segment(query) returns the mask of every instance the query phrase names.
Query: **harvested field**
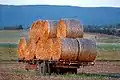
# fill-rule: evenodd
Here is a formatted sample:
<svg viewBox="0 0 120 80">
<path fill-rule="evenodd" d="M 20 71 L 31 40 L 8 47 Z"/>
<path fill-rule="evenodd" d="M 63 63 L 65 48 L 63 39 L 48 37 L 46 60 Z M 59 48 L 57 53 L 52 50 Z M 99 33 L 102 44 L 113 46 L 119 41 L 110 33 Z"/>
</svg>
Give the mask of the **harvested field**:
<svg viewBox="0 0 120 80">
<path fill-rule="evenodd" d="M 27 31 L 19 30 L 0 30 L 0 37 L 3 37 L 1 38 L 0 38 L 0 42 L 13 42 L 18 43 L 18 41 L 20 38 L 20 36 L 24 35 L 28 35 L 28 32 Z M 119 43 L 120 41 L 120 37 L 113 36 L 101 34 L 96 34 L 98 33 L 94 34 L 96 33 L 92 34 L 94 33 L 84 33 L 84 38 L 92 39 L 97 41 L 99 43 Z M 97 39 L 95 39 L 95 36 L 97 36 Z"/>
<path fill-rule="evenodd" d="M 44 75 L 39 75 L 37 71 L 33 70 L 28 71 L 24 70 L 24 65 L 23 63 L 13 62 L 11 61 L 7 62 L 9 61 L 5 62 L 7 61 L 3 61 L 1 62 L 0 63 L 0 80 L 14 80 L 12 79 L 17 80 L 120 80 L 120 61 L 108 62 L 110 61 L 96 61 L 96 64 L 93 66 L 83 67 L 85 68 L 81 67 L 78 70 L 78 74 L 68 74 L 58 75 L 54 74 L 43 76 Z"/>
<path fill-rule="evenodd" d="M 120 44 L 118 43 L 98 43 L 97 46 L 97 52 L 98 52 L 97 56 L 97 60 L 120 60 Z"/>
<path fill-rule="evenodd" d="M 86 38 L 90 39 L 95 40 L 99 43 L 120 43 L 120 37 L 116 36 L 109 35 L 96 33 L 85 33 L 84 38 Z"/>
<path fill-rule="evenodd" d="M 12 42 L 17 43 L 20 38 L 21 35 L 22 37 L 22 34 L 23 30 L 0 30 L 0 35 L 1 39 L 0 37 L 0 42 Z"/>
<path fill-rule="evenodd" d="M 97 48 L 98 53 L 97 56 L 97 60 L 120 60 L 120 52 L 119 54 L 120 50 L 120 44 L 116 42 L 120 41 L 120 37 L 116 37 L 115 35 L 113 39 L 113 36 L 112 36 L 102 35 L 101 33 L 101 37 L 97 39 Z M 20 35 L 21 35 L 23 31 L 18 31 L 14 30 L 16 31 L 10 30 L 4 30 L 0 31 L 0 37 L 3 37 L 1 38 L 0 39 L 0 59 L 3 60 L 8 59 L 6 60 L 17 59 L 17 48 L 18 40 L 20 39 Z M 94 36 L 99 34 L 85 33 L 85 38 L 93 39 L 96 37 Z M 101 39 L 102 43 L 100 42 L 99 41 L 98 43 L 99 39 Z M 2 36 L 5 35 L 4 37 Z M 99 35 L 100 37 L 100 34 Z M 111 43 L 108 43 L 109 42 Z M 115 43 L 112 43 L 113 42 Z M 13 55 L 10 55 L 11 54 Z"/>
<path fill-rule="evenodd" d="M 0 39 L 0 74 L 0 80 L 35 80 L 120 80 L 120 61 L 114 61 L 116 60 L 120 60 L 120 45 L 118 43 L 120 40 L 120 38 L 115 36 L 113 37 L 114 36 L 101 35 L 101 37 L 96 40 L 99 45 L 97 45 L 97 48 L 98 52 L 96 60 L 111 60 L 109 61 L 100 62 L 102 61 L 96 61 L 94 66 L 82 67 L 81 66 L 78 70 L 78 74 L 69 74 L 59 75 L 53 74 L 49 76 L 50 75 L 43 76 L 39 75 L 36 71 L 32 70 L 28 71 L 24 70 L 24 64 L 22 63 L 15 62 L 11 62 L 11 60 L 17 60 L 17 44 L 16 44 L 20 38 L 20 35 L 22 31 L 1 31 L 0 33 L 0 37 L 3 37 L 1 38 Z M 85 36 L 89 37 L 90 39 L 94 39 L 96 34 L 91 34 L 85 33 Z M 9 43 L 6 43 L 7 41 Z M 5 61 L 8 60 L 7 62 Z M 5 43 L 3 43 L 4 41 Z M 113 42 L 115 43 L 112 43 Z"/>
</svg>

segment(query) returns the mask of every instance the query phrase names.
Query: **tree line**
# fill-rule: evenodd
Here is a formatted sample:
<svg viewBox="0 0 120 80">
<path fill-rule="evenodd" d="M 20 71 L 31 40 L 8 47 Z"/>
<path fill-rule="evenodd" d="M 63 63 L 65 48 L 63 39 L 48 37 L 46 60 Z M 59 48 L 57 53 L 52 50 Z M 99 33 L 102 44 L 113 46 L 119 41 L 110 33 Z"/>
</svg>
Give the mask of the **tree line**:
<svg viewBox="0 0 120 80">
<path fill-rule="evenodd" d="M 0 27 L 0 30 L 23 30 L 24 29 L 22 25 L 17 25 L 15 26 L 8 26 Z"/>
<path fill-rule="evenodd" d="M 84 30 L 85 32 L 98 33 L 110 35 L 120 36 L 120 24 L 115 24 L 117 25 L 84 25 Z"/>
<path fill-rule="evenodd" d="M 83 25 L 84 29 L 85 32 L 98 33 L 110 35 L 120 36 L 120 22 L 119 24 L 111 25 Z M 0 26 L 0 30 L 23 30 L 24 29 L 23 25 L 17 25 L 15 26 L 10 26 L 3 27 L 1 28 Z M 29 25 L 28 28 L 26 29 L 29 29 Z"/>
</svg>

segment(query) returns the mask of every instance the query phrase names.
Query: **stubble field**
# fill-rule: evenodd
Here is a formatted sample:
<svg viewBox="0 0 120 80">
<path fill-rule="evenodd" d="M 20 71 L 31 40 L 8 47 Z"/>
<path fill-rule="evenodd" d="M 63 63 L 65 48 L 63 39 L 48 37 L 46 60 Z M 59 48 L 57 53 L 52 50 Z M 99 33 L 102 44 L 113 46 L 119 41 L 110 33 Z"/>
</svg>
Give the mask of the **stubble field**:
<svg viewBox="0 0 120 80">
<path fill-rule="evenodd" d="M 0 31 L 0 80 L 74 80 L 78 79 L 83 80 L 105 80 L 103 79 L 111 80 L 109 79 L 114 80 L 112 79 L 119 80 L 120 78 L 120 37 L 104 35 L 102 34 L 97 34 L 85 33 L 85 38 L 88 38 L 96 41 L 97 43 L 97 48 L 98 54 L 96 60 L 96 62 L 94 66 L 80 67 L 78 70 L 78 74 L 71 74 L 57 75 L 55 74 L 43 76 L 39 75 L 35 70 L 26 71 L 24 68 L 24 64 L 23 63 L 19 63 L 15 60 L 17 60 L 17 45 L 18 41 L 23 34 L 23 31 Z M 96 39 L 95 37 L 96 35 Z"/>
</svg>

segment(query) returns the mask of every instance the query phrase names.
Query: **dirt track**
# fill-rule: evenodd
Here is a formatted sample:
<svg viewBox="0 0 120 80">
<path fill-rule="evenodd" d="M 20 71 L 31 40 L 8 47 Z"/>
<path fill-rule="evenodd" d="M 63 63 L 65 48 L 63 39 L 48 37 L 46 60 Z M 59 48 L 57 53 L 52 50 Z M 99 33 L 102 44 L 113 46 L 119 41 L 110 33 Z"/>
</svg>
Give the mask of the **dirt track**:
<svg viewBox="0 0 120 80">
<path fill-rule="evenodd" d="M 104 61 L 100 62 L 102 61 L 97 61 L 95 65 L 93 66 L 81 67 L 78 69 L 78 74 L 75 76 L 70 77 L 70 76 L 53 75 L 49 76 L 40 76 L 37 72 L 33 70 L 29 71 L 25 71 L 24 68 L 24 64 L 16 62 L 0 62 L 0 80 L 54 80 L 52 79 L 57 80 L 77 80 L 75 79 L 79 80 L 78 79 L 82 80 L 86 79 L 84 80 L 94 80 L 92 79 L 97 80 L 99 79 L 102 80 L 100 79 L 105 80 L 103 79 L 112 80 L 120 80 L 120 61 L 108 62 L 106 61 L 102 62 Z M 85 74 L 82 74 L 83 73 Z"/>
<path fill-rule="evenodd" d="M 84 67 L 80 67 L 83 69 L 79 69 L 78 72 L 80 72 L 84 71 L 86 73 L 120 73 L 120 61 L 110 61 L 112 62 L 108 61 L 97 61 L 94 66 L 86 66 L 83 68 Z"/>
</svg>

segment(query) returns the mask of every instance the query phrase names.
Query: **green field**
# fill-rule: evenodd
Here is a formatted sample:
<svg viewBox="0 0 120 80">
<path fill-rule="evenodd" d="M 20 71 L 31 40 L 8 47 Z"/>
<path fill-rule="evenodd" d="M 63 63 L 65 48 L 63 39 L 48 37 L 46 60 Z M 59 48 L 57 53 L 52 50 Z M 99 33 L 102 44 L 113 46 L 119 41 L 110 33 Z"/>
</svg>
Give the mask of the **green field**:
<svg viewBox="0 0 120 80">
<path fill-rule="evenodd" d="M 96 40 L 99 42 L 110 43 L 120 43 L 120 37 L 114 36 L 104 35 L 103 35 L 99 36 L 100 37 Z"/>
<path fill-rule="evenodd" d="M 10 48 L 0 47 L 0 60 L 17 60 L 17 48 Z"/>
<path fill-rule="evenodd" d="M 0 42 L 10 42 L 8 43 L 14 42 L 12 43 L 17 43 L 20 38 L 20 36 L 21 36 L 23 31 L 17 30 L 0 30 Z"/>
<path fill-rule="evenodd" d="M 100 51 L 104 51 L 108 52 L 115 51 L 113 52 L 120 51 L 120 44 L 118 43 L 100 43 L 97 45 L 97 49 Z"/>
<path fill-rule="evenodd" d="M 120 44 L 118 43 L 102 43 L 97 45 L 97 49 L 98 53 L 97 60 L 120 60 Z"/>
<path fill-rule="evenodd" d="M 3 31 L 0 31 L 0 38 L 1 36 L 0 41 L 0 60 L 12 60 L 17 59 L 17 43 L 20 38 L 22 31 L 8 31 L 10 30 L 5 31 L 1 30 Z M 113 39 L 113 36 L 105 36 L 101 35 L 103 36 L 98 39 L 97 40 L 97 52 L 98 50 L 97 60 L 120 60 L 120 43 L 118 43 L 120 38 L 120 37 L 114 37 Z M 96 34 L 85 34 L 85 37 L 93 38 L 95 35 Z M 116 43 L 114 42 L 116 39 L 117 41 Z M 113 42 L 115 43 L 112 43 Z"/>
<path fill-rule="evenodd" d="M 0 41 L 0 60 L 17 60 L 17 45 L 19 38 L 20 40 L 20 36 L 21 36 L 23 31 L 15 30 L 1 30 L 0 33 L 0 38 L 1 36 Z"/>
<path fill-rule="evenodd" d="M 13 61 L 13 64 L 12 61 L 2 61 L 5 60 L 17 60 L 17 47 L 18 41 L 20 38 L 22 31 L 0 31 L 0 64 L 0 79 L 2 80 L 1 77 L 3 77 L 3 79 L 8 80 L 18 79 L 21 80 L 54 80 L 112 80 L 116 79 L 116 80 L 120 78 L 119 73 L 110 73 L 112 72 L 106 73 L 98 73 L 104 70 L 106 70 L 106 71 L 112 68 L 113 70 L 117 68 L 117 70 L 119 70 L 119 62 L 118 62 L 115 64 L 111 63 L 112 65 L 112 66 L 107 63 L 106 66 L 102 64 L 101 65 L 99 64 L 98 66 L 98 64 L 94 66 L 93 71 L 96 73 L 81 73 L 78 69 L 78 74 L 67 74 L 61 75 L 57 74 L 45 75 L 46 76 L 41 75 L 36 71 L 32 70 L 28 71 L 24 70 L 24 66 L 26 65 L 19 63 L 18 65 L 18 63 Z M 120 60 L 120 48 L 119 37 L 110 38 L 114 36 L 105 36 L 107 37 L 102 36 L 102 37 L 97 39 L 97 52 L 98 52 L 96 60 Z M 85 34 L 85 38 L 86 37 L 90 39 L 94 39 L 95 34 Z M 91 68 L 85 69 L 87 69 L 86 72 Z M 107 66 L 111 66 L 110 68 Z M 117 64 L 118 66 L 116 66 Z M 96 62 L 97 64 L 97 61 Z M 113 68 L 114 67 L 116 68 Z M 101 69 L 98 69 L 99 68 Z"/>
<path fill-rule="evenodd" d="M 116 36 L 107 35 L 103 34 L 99 34 L 95 33 L 97 34 L 93 33 L 85 33 L 84 37 L 87 38 L 95 40 L 99 43 L 120 43 L 120 37 Z M 96 40 L 95 38 L 96 35 Z"/>
<path fill-rule="evenodd" d="M 120 44 L 115 45 L 111 44 L 99 44 L 101 45 L 97 45 L 97 52 L 98 50 L 97 60 L 120 60 Z M 17 59 L 17 44 L 3 43 L 5 44 L 1 43 L 3 44 L 0 44 L 0 60 L 13 60 Z"/>
</svg>

